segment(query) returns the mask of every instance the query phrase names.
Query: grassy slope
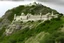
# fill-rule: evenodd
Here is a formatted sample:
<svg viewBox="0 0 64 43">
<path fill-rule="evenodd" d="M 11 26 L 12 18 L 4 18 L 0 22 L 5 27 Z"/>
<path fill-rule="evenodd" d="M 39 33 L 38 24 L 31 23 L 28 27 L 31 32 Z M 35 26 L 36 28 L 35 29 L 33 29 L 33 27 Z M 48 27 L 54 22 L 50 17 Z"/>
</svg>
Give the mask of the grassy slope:
<svg viewBox="0 0 64 43">
<path fill-rule="evenodd" d="M 28 24 L 27 25 L 29 25 L 28 27 L 25 28 L 25 29 L 22 29 L 22 30 L 17 31 L 16 33 L 13 33 L 12 35 L 2 38 L 2 41 L 0 43 L 28 43 L 28 42 L 30 43 L 36 43 L 37 42 L 37 43 L 54 43 L 56 40 L 59 40 L 56 38 L 61 37 L 62 35 L 64 36 L 62 32 L 60 32 L 60 28 L 62 28 L 62 26 L 64 22 L 63 22 L 62 18 L 60 21 L 59 19 L 53 19 L 49 21 L 48 20 L 43 23 L 40 24 L 40 22 L 28 22 Z M 31 25 L 29 25 L 30 24 L 34 25 L 35 27 L 33 27 L 32 29 L 29 28 L 29 26 L 31 26 Z M 44 38 L 41 37 L 43 36 Z M 45 36 L 43 36 L 44 34 Z M 40 40 L 38 41 L 38 40 Z M 35 24 L 35 25 L 34 24 Z M 30 41 L 30 42 L 29 42 Z"/>
</svg>

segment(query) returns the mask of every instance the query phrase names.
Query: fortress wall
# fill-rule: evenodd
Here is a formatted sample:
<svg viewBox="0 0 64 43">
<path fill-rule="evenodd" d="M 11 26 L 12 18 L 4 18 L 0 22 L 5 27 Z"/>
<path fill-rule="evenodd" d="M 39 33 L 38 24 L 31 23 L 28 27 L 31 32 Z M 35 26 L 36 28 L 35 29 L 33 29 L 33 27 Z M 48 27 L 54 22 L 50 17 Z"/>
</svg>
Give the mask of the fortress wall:
<svg viewBox="0 0 64 43">
<path fill-rule="evenodd" d="M 21 21 L 30 21 L 34 20 L 32 21 L 41 20 L 45 20 L 53 18 L 51 17 L 53 16 L 48 14 L 44 15 L 40 16 L 42 15 L 35 15 L 27 14 L 27 15 L 15 16 L 16 17 L 16 21 L 20 20 Z M 53 13 L 52 12 L 52 14 L 53 14 Z M 50 17 L 47 17 L 48 16 Z"/>
<path fill-rule="evenodd" d="M 42 19 L 40 15 L 36 15 L 34 16 L 30 16 L 28 19 L 28 20 L 32 21 L 31 20 L 35 21 L 36 20 L 40 20 L 41 19 L 42 20 L 46 20 L 47 18 L 47 16 L 45 15 L 42 16 Z M 17 16 L 16 19 L 16 21 L 21 20 L 27 20 L 27 18 L 27 16 Z"/>
<path fill-rule="evenodd" d="M 26 21 L 27 17 L 28 16 L 20 16 L 20 19 L 25 19 Z"/>
</svg>

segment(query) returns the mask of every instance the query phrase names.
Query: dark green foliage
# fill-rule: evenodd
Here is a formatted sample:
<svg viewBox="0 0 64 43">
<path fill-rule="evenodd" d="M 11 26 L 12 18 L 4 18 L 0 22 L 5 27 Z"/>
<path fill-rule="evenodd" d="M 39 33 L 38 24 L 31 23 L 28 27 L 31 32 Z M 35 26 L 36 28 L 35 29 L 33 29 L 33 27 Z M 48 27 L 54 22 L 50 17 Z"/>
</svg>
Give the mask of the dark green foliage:
<svg viewBox="0 0 64 43">
<path fill-rule="evenodd" d="M 56 37 L 56 41 L 59 43 L 64 43 L 64 36 L 59 36 L 57 39 Z"/>
<path fill-rule="evenodd" d="M 12 13 L 8 16 L 8 21 L 9 19 L 12 23 L 12 21 L 14 17 L 14 13 Z"/>
<path fill-rule="evenodd" d="M 44 38 L 39 42 L 41 43 L 57 43 L 55 42 L 60 43 L 64 43 L 64 33 L 56 31 L 51 34 L 46 34 Z"/>
<path fill-rule="evenodd" d="M 4 19 L 0 18 L 0 22 L 2 22 L 2 20 Z"/>
<path fill-rule="evenodd" d="M 20 21 L 20 23 L 23 23 L 23 21 Z"/>
<path fill-rule="evenodd" d="M 62 21 L 55 19 L 51 19 L 53 20 L 48 21 L 50 20 L 45 21 L 45 22 L 40 24 L 40 25 L 36 27 L 36 32 L 44 31 L 52 33 L 52 32 L 56 30 L 62 25 Z"/>
<path fill-rule="evenodd" d="M 42 20 L 38 20 L 38 22 L 44 21 Z"/>
<path fill-rule="evenodd" d="M 0 28 L 0 36 L 2 36 L 5 31 L 6 28 L 4 26 L 1 30 Z"/>
</svg>

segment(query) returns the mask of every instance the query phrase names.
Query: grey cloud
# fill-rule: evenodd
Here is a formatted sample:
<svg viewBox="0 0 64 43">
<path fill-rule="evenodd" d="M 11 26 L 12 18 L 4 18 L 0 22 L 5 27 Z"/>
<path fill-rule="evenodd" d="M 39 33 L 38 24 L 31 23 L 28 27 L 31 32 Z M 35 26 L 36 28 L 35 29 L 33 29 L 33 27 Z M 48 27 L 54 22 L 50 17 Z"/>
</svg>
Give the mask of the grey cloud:
<svg viewBox="0 0 64 43">
<path fill-rule="evenodd" d="M 64 5 L 64 0 L 39 0 L 37 1 L 43 2 L 52 3 L 53 4 Z"/>
<path fill-rule="evenodd" d="M 48 2 L 57 2 L 59 0 L 39 0 L 37 1 Z"/>
<path fill-rule="evenodd" d="M 64 0 L 39 0 L 37 1 L 48 2 L 63 2 Z"/>
</svg>

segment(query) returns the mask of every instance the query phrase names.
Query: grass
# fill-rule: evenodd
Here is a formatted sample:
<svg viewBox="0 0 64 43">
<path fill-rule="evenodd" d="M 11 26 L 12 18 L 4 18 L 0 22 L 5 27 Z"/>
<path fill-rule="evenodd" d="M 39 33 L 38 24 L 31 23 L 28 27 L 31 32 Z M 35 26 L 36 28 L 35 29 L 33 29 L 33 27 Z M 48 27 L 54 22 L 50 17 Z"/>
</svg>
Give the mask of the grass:
<svg viewBox="0 0 64 43">
<path fill-rule="evenodd" d="M 51 40 L 50 40 L 51 41 L 51 40 L 54 40 L 52 39 L 53 37 L 51 37 L 52 35 L 51 34 L 59 30 L 59 28 L 62 26 L 63 23 L 63 20 L 60 20 L 56 18 L 56 19 L 51 19 L 50 21 L 48 20 L 43 23 L 43 22 L 40 24 L 40 22 L 27 22 L 27 23 L 24 23 L 24 26 L 29 25 L 25 28 L 21 30 L 19 30 L 11 35 L 7 37 L 4 37 L 3 40 L 0 43 L 4 43 L 5 42 L 5 43 L 25 43 L 25 42 L 28 43 L 29 41 L 32 43 L 32 42 L 36 43 L 36 42 L 38 43 L 39 41 L 38 41 L 40 39 L 40 41 L 43 40 L 42 36 L 46 33 L 49 33 L 51 35 L 50 37 L 51 37 Z M 49 38 L 45 40 L 48 41 Z M 29 28 L 32 25 L 31 29 Z M 45 32 L 45 33 L 41 33 L 41 32 Z M 52 42 L 49 42 L 52 43 Z M 49 35 L 48 36 L 49 37 Z M 36 39 L 38 39 L 36 40 Z M 45 37 L 46 38 L 46 37 Z M 55 37 L 56 38 L 56 37 Z M 42 39 L 41 39 L 42 38 Z M 30 41 L 31 40 L 31 41 Z M 35 41 L 34 40 L 35 40 Z M 27 42 L 26 41 L 27 41 Z M 46 43 L 46 42 L 45 42 Z"/>
</svg>

